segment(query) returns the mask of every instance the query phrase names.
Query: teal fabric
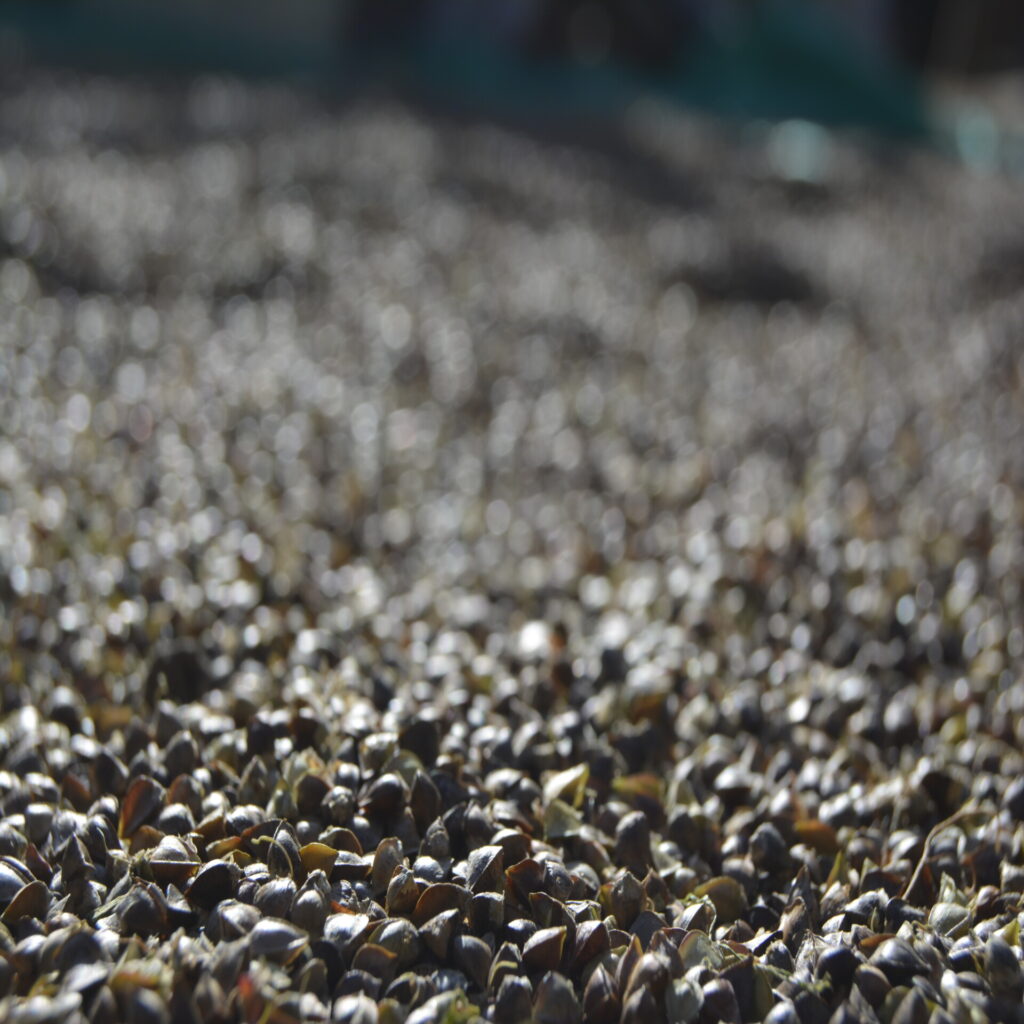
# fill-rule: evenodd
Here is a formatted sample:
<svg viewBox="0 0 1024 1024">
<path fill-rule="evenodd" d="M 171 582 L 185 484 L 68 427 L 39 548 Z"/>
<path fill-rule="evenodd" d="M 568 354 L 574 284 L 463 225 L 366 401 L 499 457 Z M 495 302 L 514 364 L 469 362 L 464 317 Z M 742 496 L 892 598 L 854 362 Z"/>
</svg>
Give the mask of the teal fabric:
<svg viewBox="0 0 1024 1024">
<path fill-rule="evenodd" d="M 427 34 L 402 51 L 383 55 L 345 51 L 338 36 L 293 31 L 275 32 L 258 19 L 249 25 L 217 16 L 216 3 L 205 6 L 204 13 L 169 2 L 126 0 L 71 0 L 52 2 L 0 2 L 0 24 L 15 28 L 41 58 L 109 68 L 221 71 L 245 76 L 300 77 L 345 89 L 382 73 L 413 95 L 481 113 L 542 119 L 615 116 L 644 94 L 721 115 L 748 118 L 804 118 L 832 125 L 855 125 L 910 138 L 926 138 L 932 129 L 918 83 L 854 44 L 820 6 L 799 0 L 761 0 L 726 38 L 706 33 L 686 45 L 676 66 L 660 74 L 610 63 L 587 67 L 567 61 L 536 62 L 490 38 L 450 32 L 443 37 Z"/>
<path fill-rule="evenodd" d="M 115 71 L 220 71 L 247 77 L 324 77 L 336 73 L 338 58 L 336 40 L 288 32 L 274 34 L 261 24 L 249 25 L 218 15 L 215 2 L 200 17 L 195 9 L 160 0 L 68 0 L 64 2 L 33 0 L 0 0 L 0 28 L 19 35 L 33 56 L 44 60 Z"/>
</svg>

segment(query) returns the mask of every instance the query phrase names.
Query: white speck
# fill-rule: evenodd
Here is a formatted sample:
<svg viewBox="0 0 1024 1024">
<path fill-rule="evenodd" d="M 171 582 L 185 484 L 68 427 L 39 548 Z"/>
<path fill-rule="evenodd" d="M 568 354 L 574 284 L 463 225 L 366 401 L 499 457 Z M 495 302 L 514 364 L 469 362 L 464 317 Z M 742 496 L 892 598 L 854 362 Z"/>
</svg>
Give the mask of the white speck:
<svg viewBox="0 0 1024 1024">
<path fill-rule="evenodd" d="M 75 432 L 81 433 L 88 428 L 91 418 L 91 402 L 85 394 L 75 393 L 68 401 L 66 407 L 66 415 L 68 423 Z"/>
<path fill-rule="evenodd" d="M 523 626 L 519 636 L 519 648 L 520 656 L 527 659 L 542 658 L 548 654 L 550 646 L 550 632 L 546 623 L 539 620 L 534 620 Z"/>
<path fill-rule="evenodd" d="M 129 362 L 121 365 L 118 369 L 116 377 L 116 389 L 119 396 L 127 402 L 138 402 L 144 397 L 146 388 L 146 374 L 144 368 L 139 363 Z"/>
</svg>

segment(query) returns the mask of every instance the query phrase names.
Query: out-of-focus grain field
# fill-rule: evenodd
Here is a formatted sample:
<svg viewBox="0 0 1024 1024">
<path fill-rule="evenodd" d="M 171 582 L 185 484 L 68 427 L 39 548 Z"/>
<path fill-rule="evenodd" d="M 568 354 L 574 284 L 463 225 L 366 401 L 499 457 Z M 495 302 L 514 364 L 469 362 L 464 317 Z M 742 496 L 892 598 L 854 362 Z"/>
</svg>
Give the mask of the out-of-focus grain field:
<svg viewBox="0 0 1024 1024">
<path fill-rule="evenodd" d="M 7 1020 L 457 1020 L 755 1020 L 787 1021 L 1021 1019 L 1021 892 L 1024 887 L 1024 603 L 1022 597 L 1024 194 L 1019 182 L 968 171 L 935 155 L 791 124 L 726 127 L 651 108 L 615 131 L 566 140 L 369 101 L 342 108 L 309 94 L 215 79 L 173 85 L 32 72 L 0 91 L 0 612 L 0 1006 Z"/>
</svg>

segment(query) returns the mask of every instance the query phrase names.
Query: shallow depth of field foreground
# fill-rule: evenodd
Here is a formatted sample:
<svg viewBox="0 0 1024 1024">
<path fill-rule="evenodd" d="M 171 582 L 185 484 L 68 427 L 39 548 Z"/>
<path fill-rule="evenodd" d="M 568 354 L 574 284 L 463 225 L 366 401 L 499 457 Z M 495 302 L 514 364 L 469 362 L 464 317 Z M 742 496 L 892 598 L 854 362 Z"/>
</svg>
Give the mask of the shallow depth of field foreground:
<svg viewBox="0 0 1024 1024">
<path fill-rule="evenodd" d="M 25 1024 L 357 1022 L 363 1024 L 750 1022 L 928 1024 L 1024 1020 L 1021 927 L 1024 922 L 1024 393 L 1024 188 L 932 155 L 792 124 L 727 126 L 640 108 L 620 130 L 558 138 L 366 100 L 343 108 L 310 94 L 216 79 L 165 85 L 30 72 L 0 91 L 0 1018 Z"/>
</svg>

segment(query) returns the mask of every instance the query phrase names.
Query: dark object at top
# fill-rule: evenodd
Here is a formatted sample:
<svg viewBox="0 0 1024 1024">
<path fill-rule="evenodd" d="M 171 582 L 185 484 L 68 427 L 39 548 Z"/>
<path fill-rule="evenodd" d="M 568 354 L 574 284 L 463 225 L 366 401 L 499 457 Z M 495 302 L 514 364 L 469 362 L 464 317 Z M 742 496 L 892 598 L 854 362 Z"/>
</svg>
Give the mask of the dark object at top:
<svg viewBox="0 0 1024 1024">
<path fill-rule="evenodd" d="M 190 703 L 199 699 L 212 687 L 213 677 L 211 665 L 204 651 L 195 641 L 188 639 L 177 639 L 158 644 L 147 675 L 145 688 L 147 699 L 152 703 L 165 696 L 179 703 Z"/>
</svg>

